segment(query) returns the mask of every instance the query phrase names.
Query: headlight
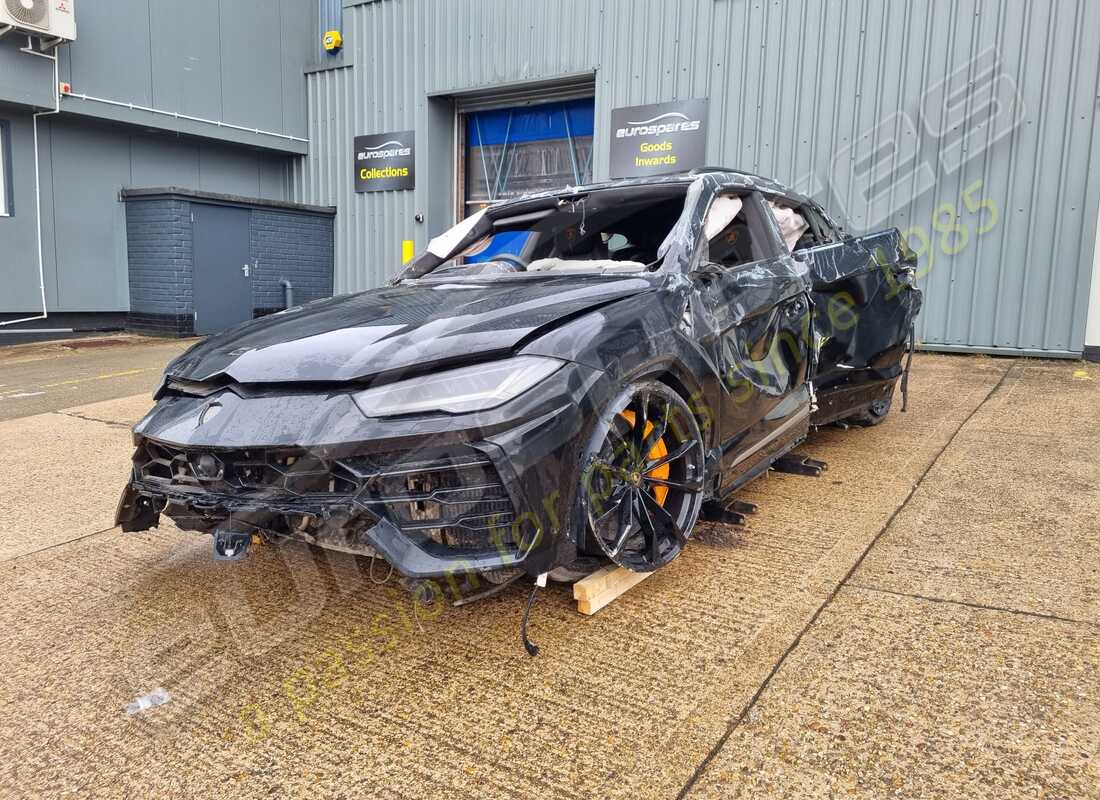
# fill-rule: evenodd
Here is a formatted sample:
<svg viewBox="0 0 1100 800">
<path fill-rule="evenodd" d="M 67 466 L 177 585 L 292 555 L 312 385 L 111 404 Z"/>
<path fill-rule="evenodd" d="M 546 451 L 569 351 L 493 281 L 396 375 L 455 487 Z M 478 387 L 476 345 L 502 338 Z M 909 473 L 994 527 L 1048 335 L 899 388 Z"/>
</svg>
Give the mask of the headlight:
<svg viewBox="0 0 1100 800">
<path fill-rule="evenodd" d="M 564 365 L 556 359 L 533 356 L 521 356 L 501 361 L 449 370 L 432 375 L 411 379 L 373 388 L 354 394 L 353 399 L 363 413 L 371 417 L 381 417 L 437 411 L 464 413 L 494 408 L 518 396 L 548 377 Z"/>
</svg>

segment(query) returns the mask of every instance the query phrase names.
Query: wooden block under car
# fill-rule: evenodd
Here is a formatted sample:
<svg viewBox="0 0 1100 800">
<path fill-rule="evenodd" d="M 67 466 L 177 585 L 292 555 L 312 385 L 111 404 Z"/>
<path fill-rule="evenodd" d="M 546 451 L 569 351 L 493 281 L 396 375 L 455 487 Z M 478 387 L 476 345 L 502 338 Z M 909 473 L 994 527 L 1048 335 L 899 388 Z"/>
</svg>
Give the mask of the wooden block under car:
<svg viewBox="0 0 1100 800">
<path fill-rule="evenodd" d="M 578 612 L 587 615 L 592 615 L 649 576 L 652 572 L 634 572 L 618 566 L 608 566 L 598 570 L 585 578 L 575 583 L 573 587 L 574 598 L 577 602 Z"/>
</svg>

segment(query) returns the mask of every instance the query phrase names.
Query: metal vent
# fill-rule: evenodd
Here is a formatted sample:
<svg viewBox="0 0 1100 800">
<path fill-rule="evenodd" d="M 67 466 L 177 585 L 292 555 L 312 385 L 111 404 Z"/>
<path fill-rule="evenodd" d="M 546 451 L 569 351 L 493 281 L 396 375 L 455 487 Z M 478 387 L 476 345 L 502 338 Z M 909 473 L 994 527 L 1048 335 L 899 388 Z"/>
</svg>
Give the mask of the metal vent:
<svg viewBox="0 0 1100 800">
<path fill-rule="evenodd" d="M 6 9 L 16 24 L 39 28 L 49 28 L 49 11 L 48 0 L 4 0 Z"/>
</svg>

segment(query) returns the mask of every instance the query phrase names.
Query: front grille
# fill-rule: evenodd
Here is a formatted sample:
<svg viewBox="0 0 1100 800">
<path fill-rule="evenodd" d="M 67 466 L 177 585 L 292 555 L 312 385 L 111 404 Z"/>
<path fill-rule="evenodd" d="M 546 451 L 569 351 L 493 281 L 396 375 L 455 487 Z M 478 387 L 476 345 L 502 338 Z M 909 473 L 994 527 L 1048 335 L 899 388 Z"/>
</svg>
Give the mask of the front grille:
<svg viewBox="0 0 1100 800">
<path fill-rule="evenodd" d="M 301 449 L 205 450 L 185 450 L 147 441 L 134 457 L 137 477 L 155 484 L 179 487 L 203 487 L 213 492 L 232 494 L 243 492 L 305 496 L 321 494 L 353 497 L 358 488 L 358 481 L 339 466 L 337 462 L 322 460 Z"/>
<path fill-rule="evenodd" d="M 135 479 L 145 490 L 204 490 L 231 504 L 233 499 L 259 501 L 279 505 L 291 499 L 322 500 L 352 504 L 378 518 L 385 518 L 415 542 L 471 552 L 511 550 L 534 533 L 517 524 L 514 505 L 493 464 L 485 455 L 466 446 L 338 458 L 322 458 L 304 449 L 250 449 L 246 450 L 182 449 L 146 440 L 134 456 Z"/>
<path fill-rule="evenodd" d="M 348 470 L 364 478 L 364 490 L 358 498 L 375 513 L 383 516 L 411 537 L 462 550 L 482 551 L 512 548 L 518 538 L 513 530 L 515 514 L 511 500 L 492 462 L 481 453 L 463 447 L 449 450 L 435 449 L 413 455 L 361 457 L 341 461 Z"/>
</svg>

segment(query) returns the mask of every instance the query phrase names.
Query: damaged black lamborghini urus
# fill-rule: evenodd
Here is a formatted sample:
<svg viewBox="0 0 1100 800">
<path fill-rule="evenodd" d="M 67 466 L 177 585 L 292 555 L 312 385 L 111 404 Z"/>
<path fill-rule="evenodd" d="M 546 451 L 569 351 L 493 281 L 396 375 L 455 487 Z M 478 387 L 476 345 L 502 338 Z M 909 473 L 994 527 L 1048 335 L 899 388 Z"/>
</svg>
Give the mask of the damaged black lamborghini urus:
<svg viewBox="0 0 1100 800">
<path fill-rule="evenodd" d="M 300 540 L 320 547 L 383 558 L 410 581 L 473 573 L 496 585 L 522 575 L 566 574 L 579 561 L 607 560 L 636 571 L 656 570 L 680 554 L 704 508 L 728 506 L 739 488 L 774 465 L 805 438 L 811 426 L 840 421 L 874 425 L 886 416 L 905 365 L 921 295 L 914 285 L 915 256 L 895 229 L 855 239 L 837 226 L 817 203 L 769 180 L 718 167 L 687 175 L 589 185 L 510 200 L 482 210 L 433 240 L 387 287 L 320 301 L 255 320 L 197 344 L 169 365 L 152 411 L 135 427 L 133 469 L 116 517 L 125 531 L 147 530 L 165 514 L 183 529 L 212 534 L 219 558 L 241 557 L 254 537 Z"/>
</svg>

